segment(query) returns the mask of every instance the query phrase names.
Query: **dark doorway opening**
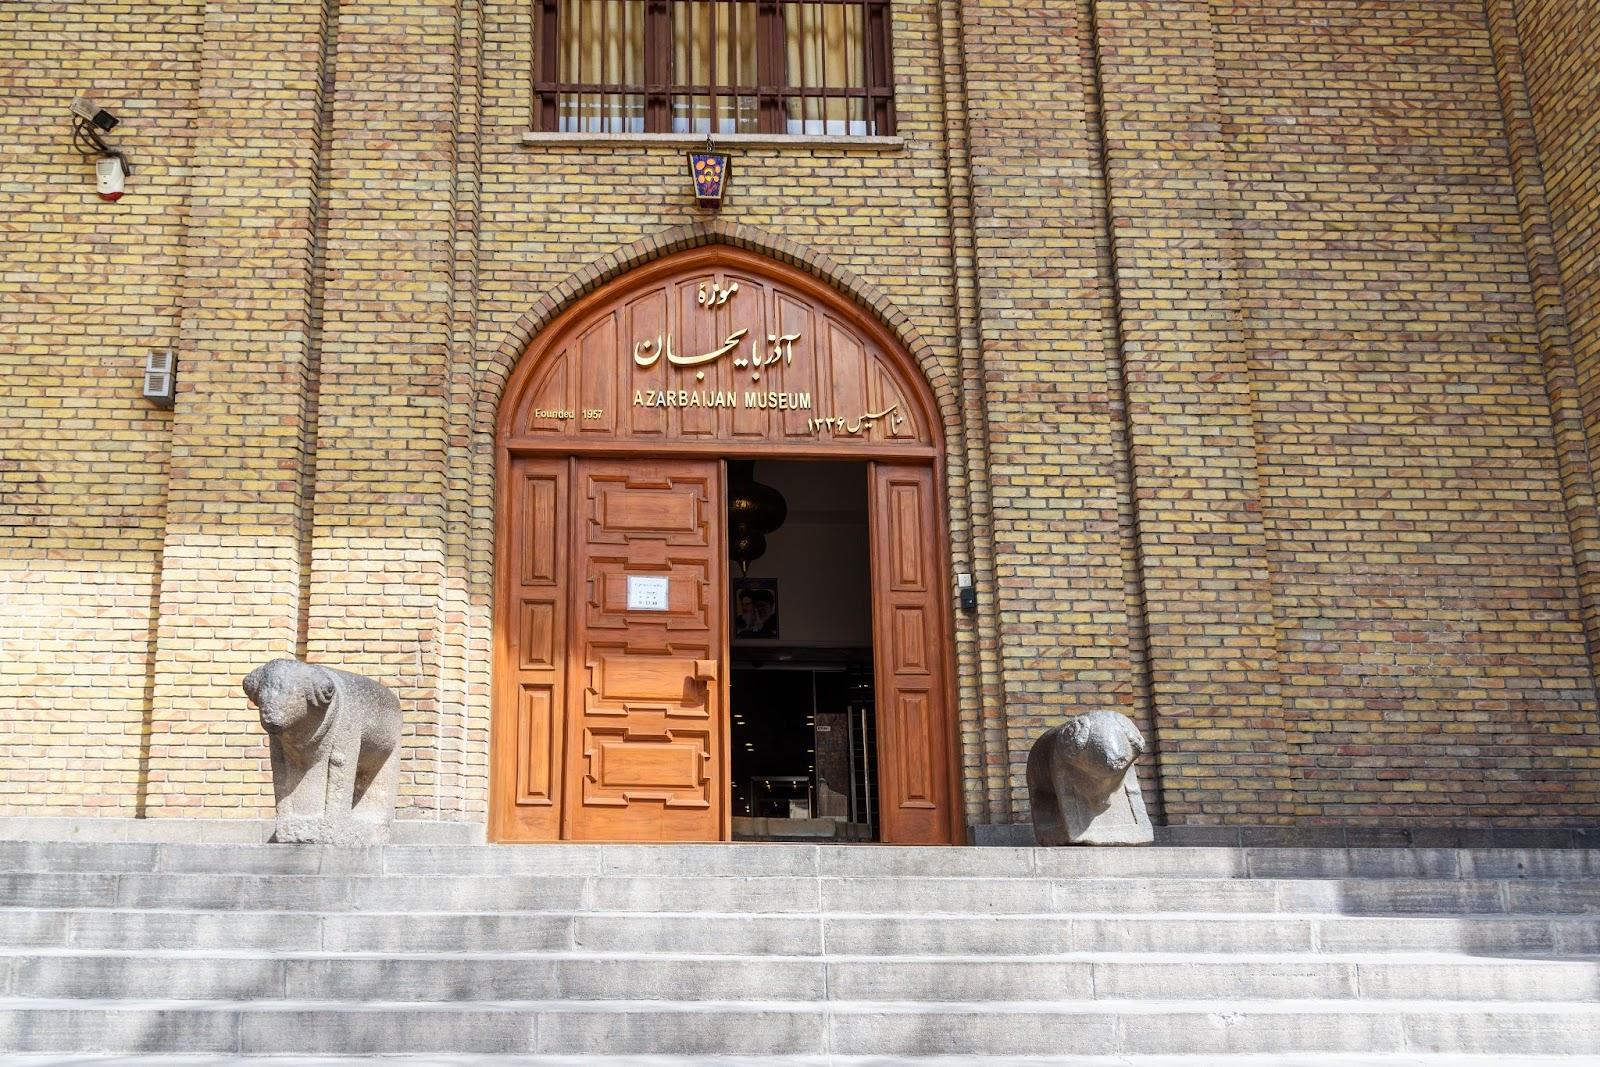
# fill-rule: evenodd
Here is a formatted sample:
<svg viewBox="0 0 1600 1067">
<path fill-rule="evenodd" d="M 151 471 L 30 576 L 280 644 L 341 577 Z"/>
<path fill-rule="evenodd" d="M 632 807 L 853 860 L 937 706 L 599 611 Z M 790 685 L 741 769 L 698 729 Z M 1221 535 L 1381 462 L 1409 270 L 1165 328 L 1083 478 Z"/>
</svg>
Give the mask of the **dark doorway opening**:
<svg viewBox="0 0 1600 1067">
<path fill-rule="evenodd" d="M 781 526 L 764 534 L 764 550 L 751 561 L 730 565 L 731 665 L 729 698 L 733 831 L 736 840 L 876 841 L 879 837 L 876 716 L 874 704 L 870 561 L 866 463 L 852 462 L 759 461 L 739 469 L 738 477 L 752 477 L 782 495 L 786 514 Z"/>
</svg>

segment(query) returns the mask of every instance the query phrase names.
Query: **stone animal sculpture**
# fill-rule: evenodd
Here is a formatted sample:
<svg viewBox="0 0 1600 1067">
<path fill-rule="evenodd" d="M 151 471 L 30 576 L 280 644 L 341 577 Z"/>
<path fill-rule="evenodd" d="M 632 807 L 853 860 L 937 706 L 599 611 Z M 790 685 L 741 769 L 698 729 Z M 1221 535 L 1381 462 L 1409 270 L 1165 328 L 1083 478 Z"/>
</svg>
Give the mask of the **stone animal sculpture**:
<svg viewBox="0 0 1600 1067">
<path fill-rule="evenodd" d="M 389 836 L 397 794 L 401 713 L 397 696 L 385 686 L 362 676 L 283 657 L 253 670 L 243 681 L 244 692 L 260 713 L 260 722 L 269 736 L 277 813 L 273 841 L 361 846 L 384 843 Z"/>
<path fill-rule="evenodd" d="M 1130 719 L 1114 711 L 1097 711 L 1074 717 L 1044 733 L 1031 749 L 1027 766 L 1027 778 L 1035 837 L 1039 845 L 1096 844 L 1140 844 L 1153 842 L 1153 834 L 1133 765 L 1148 746 Z"/>
</svg>

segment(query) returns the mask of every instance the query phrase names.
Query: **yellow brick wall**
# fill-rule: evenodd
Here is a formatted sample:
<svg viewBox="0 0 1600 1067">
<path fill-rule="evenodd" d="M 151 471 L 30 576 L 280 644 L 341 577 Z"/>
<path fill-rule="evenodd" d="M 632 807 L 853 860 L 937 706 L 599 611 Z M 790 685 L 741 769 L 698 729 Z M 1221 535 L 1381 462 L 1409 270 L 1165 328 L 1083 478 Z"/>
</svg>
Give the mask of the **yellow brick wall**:
<svg viewBox="0 0 1600 1067">
<path fill-rule="evenodd" d="M 1166 816 L 1176 821 L 1278 822 L 1289 816 L 1289 784 L 1259 468 L 1261 448 L 1250 367 L 1241 331 L 1241 272 L 1228 168 L 1234 151 L 1222 115 L 1230 100 L 1211 3 L 1104 0 L 1094 5 L 1104 153 L 1138 559 L 1142 578 L 1152 712 L 1160 755 L 1161 789 Z"/>
<path fill-rule="evenodd" d="M 1578 611 L 1572 549 L 1557 472 L 1550 409 L 1484 8 L 1478 1 L 1375 5 L 1351 1 L 1315 5 L 1257 2 L 1213 5 L 1224 91 L 1245 345 L 1250 360 L 1286 731 L 1292 749 L 1295 814 L 1337 821 L 1593 818 L 1600 798 L 1593 677 Z"/>
<path fill-rule="evenodd" d="M 0 104 L 5 192 L 18 198 L 0 274 L 4 420 L 0 810 L 261 816 L 271 809 L 263 743 L 237 680 L 270 656 L 298 653 L 386 679 L 407 707 L 402 814 L 477 821 L 486 807 L 494 491 L 493 419 L 500 386 L 538 326 L 603 279 L 674 247 L 723 239 L 828 276 L 887 319 L 933 379 L 945 419 L 954 568 L 979 575 L 980 612 L 957 615 L 962 762 L 972 822 L 1025 820 L 1023 764 L 1036 733 L 1069 713 L 1107 706 L 1134 715 L 1158 746 L 1145 770 L 1152 800 L 1174 822 L 1574 820 L 1598 814 L 1593 683 L 1572 544 L 1596 533 L 1580 412 L 1588 372 L 1563 375 L 1550 309 L 1572 310 L 1571 350 L 1594 365 L 1583 307 L 1549 295 L 1527 175 L 1581 76 L 1536 2 L 1527 47 L 1528 147 L 1498 3 L 1305 3 L 903 1 L 893 13 L 899 149 L 830 144 L 739 149 L 731 198 L 715 218 L 690 203 L 679 146 L 527 144 L 533 8 L 520 0 L 216 0 L 188 5 L 140 2 L 88 32 L 60 33 L 58 4 L 0 7 L 0 52 L 17 87 Z M 67 147 L 66 101 L 101 82 L 136 167 L 121 205 L 94 200 L 91 168 Z M 1598 198 L 1570 163 L 1549 168 L 1549 232 L 1564 277 L 1592 262 L 1575 234 Z M 172 344 L 183 360 L 175 415 L 144 406 L 134 372 L 146 349 Z"/>
<path fill-rule="evenodd" d="M 147 354 L 177 344 L 188 168 L 191 164 L 201 2 L 141 2 L 137 21 L 127 7 L 14 1 L 0 6 L 0 530 L 0 811 L 51 809 L 132 816 L 140 805 L 144 716 L 149 703 L 172 416 L 140 398 L 140 374 Z M 113 204 L 96 198 L 94 164 L 73 150 L 68 105 L 80 92 L 94 95 L 125 122 L 109 139 L 129 152 L 137 193 Z"/>
</svg>

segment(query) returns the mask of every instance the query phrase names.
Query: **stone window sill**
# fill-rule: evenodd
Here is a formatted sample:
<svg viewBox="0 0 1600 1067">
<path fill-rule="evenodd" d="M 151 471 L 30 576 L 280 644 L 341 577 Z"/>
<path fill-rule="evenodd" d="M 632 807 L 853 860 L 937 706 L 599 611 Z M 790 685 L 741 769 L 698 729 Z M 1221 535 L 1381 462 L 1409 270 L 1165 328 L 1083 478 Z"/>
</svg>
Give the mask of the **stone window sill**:
<svg viewBox="0 0 1600 1067">
<path fill-rule="evenodd" d="M 905 148 L 905 139 L 898 136 L 851 136 L 772 134 L 728 134 L 714 136 L 710 141 L 716 148 L 783 149 L 818 149 L 875 153 L 898 152 Z M 706 144 L 706 137 L 702 134 L 654 133 L 557 133 L 528 131 L 522 135 L 522 143 L 528 147 L 639 148 L 694 148 Z"/>
</svg>

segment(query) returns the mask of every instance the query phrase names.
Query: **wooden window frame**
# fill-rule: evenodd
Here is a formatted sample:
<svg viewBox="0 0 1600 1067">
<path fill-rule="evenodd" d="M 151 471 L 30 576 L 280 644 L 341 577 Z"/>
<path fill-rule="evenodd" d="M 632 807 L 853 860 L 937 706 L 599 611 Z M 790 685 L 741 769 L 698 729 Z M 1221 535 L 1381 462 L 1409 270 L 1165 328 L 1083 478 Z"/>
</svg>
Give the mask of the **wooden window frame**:
<svg viewBox="0 0 1600 1067">
<path fill-rule="evenodd" d="M 859 8 L 862 12 L 863 82 L 862 87 L 789 86 L 784 10 L 785 0 L 757 0 L 756 56 L 757 85 L 723 85 L 716 76 L 714 46 L 710 84 L 680 84 L 674 80 L 673 0 L 645 0 L 644 85 L 560 81 L 560 22 L 563 0 L 535 0 L 533 94 L 533 119 L 535 132 L 555 134 L 574 132 L 561 130 L 561 97 L 569 93 L 637 96 L 644 101 L 644 134 L 686 132 L 672 130 L 674 100 L 682 98 L 756 98 L 758 135 L 788 135 L 788 107 L 790 100 L 841 99 L 864 101 L 865 132 L 838 135 L 846 138 L 894 136 L 896 123 L 893 76 L 891 0 L 792 0 L 801 3 Z M 698 3 L 748 2 L 752 0 L 693 0 Z"/>
</svg>

